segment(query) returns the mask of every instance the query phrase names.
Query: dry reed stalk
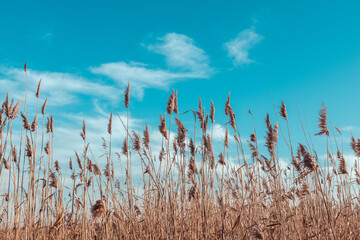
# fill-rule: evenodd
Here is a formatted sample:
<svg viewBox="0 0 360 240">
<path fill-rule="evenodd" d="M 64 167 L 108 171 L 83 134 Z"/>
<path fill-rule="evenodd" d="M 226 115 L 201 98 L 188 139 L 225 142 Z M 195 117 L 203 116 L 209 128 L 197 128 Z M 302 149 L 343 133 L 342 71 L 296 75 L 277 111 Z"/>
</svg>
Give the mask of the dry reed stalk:
<svg viewBox="0 0 360 240">
<path fill-rule="evenodd" d="M 256 132 L 255 126 L 248 142 L 253 163 L 247 164 L 244 156 L 244 164 L 234 165 L 232 159 L 240 151 L 244 154 L 229 95 L 226 104 L 225 112 L 233 129 L 236 147 L 229 143 L 227 126 L 223 143 L 224 151 L 220 151 L 218 145 L 207 129 L 207 118 L 214 124 L 214 103 L 210 103 L 210 114 L 206 115 L 200 99 L 196 114 L 193 138 L 188 138 L 187 121 L 181 122 L 179 115 L 175 117 L 177 128 L 176 136 L 170 137 L 171 124 L 166 128 L 165 114 L 161 119 L 164 123 L 162 135 L 164 140 L 160 146 L 159 163 L 152 154 L 149 129 L 145 127 L 142 138 L 133 130 L 129 130 L 129 122 L 123 127 L 127 130 L 122 153 L 127 156 L 126 179 L 127 194 L 123 194 L 122 181 L 114 172 L 114 166 L 110 159 L 111 154 L 112 114 L 107 125 L 110 141 L 104 139 L 107 161 L 103 175 L 91 152 L 86 136 L 86 126 L 84 120 L 81 135 L 85 147 L 80 155 L 75 151 L 78 168 L 74 167 L 70 158 L 71 185 L 65 182 L 66 172 L 62 174 L 59 161 L 53 161 L 54 118 L 50 116 L 44 129 L 45 109 L 43 113 L 43 135 L 46 129 L 49 135 L 40 149 L 46 153 L 45 167 L 41 163 L 42 153 L 37 153 L 37 111 L 31 126 L 24 110 L 20 119 L 16 120 L 20 103 L 15 104 L 7 95 L 0 111 L 0 125 L 3 133 L 0 140 L 0 154 L 5 172 L 0 175 L 0 197 L 2 204 L 0 231 L 7 230 L 7 238 L 43 239 L 49 237 L 95 239 L 115 237 L 121 239 L 149 238 L 156 239 L 214 239 L 218 238 L 241 239 L 247 238 L 264 239 L 303 239 L 307 238 L 346 239 L 356 239 L 360 237 L 357 211 L 360 207 L 357 199 L 360 171 L 357 161 L 351 170 L 347 168 L 343 152 L 328 137 L 326 155 L 333 166 L 337 165 L 333 150 L 337 149 L 338 168 L 334 168 L 335 172 L 323 173 L 323 163 L 315 149 L 299 143 L 296 155 L 291 154 L 292 163 L 283 169 L 276 160 L 282 157 L 279 153 L 281 141 L 278 137 L 279 124 L 272 125 L 268 115 L 266 119 L 266 147 L 272 158 L 263 157 L 263 150 L 256 145 L 263 139 Z M 131 153 L 133 149 L 137 152 L 143 168 L 142 174 L 141 194 L 137 195 L 132 184 Z M 23 149 L 12 141 L 13 121 L 19 121 L 23 129 L 27 130 Z M 177 92 L 173 91 L 168 100 L 167 114 L 178 113 Z M 320 111 L 320 133 L 328 136 L 326 107 Z M 351 146 L 356 156 L 360 156 L 360 140 L 352 137 Z M 289 116 L 283 101 L 279 115 L 288 121 Z M 196 136 L 196 123 L 199 119 L 202 130 L 201 136 Z M 164 165 L 165 158 L 170 167 L 164 171 Z M 288 168 L 296 173 L 290 178 Z M 107 187 L 103 192 L 102 185 L 107 180 Z M 93 221 L 86 218 L 90 211 Z M 335 127 L 341 138 L 343 133 Z M 215 166 L 215 153 L 218 158 Z M 44 173 L 40 179 L 39 171 Z M 170 138 L 173 145 L 169 148 Z"/>
</svg>

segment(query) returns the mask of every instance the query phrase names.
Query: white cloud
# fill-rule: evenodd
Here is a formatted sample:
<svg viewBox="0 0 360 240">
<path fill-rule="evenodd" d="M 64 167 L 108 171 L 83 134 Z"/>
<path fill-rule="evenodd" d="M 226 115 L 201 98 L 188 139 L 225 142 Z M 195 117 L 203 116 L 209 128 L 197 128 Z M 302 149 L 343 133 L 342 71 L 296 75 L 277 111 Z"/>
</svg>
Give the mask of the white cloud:
<svg viewBox="0 0 360 240">
<path fill-rule="evenodd" d="M 350 133 L 355 134 L 353 133 L 357 134 L 360 133 L 360 128 L 357 126 L 349 126 L 351 125 L 347 126 L 341 127 L 340 128 L 341 131 Z"/>
<path fill-rule="evenodd" d="M 165 59 L 169 69 L 153 68 L 143 63 L 131 62 L 127 63 L 122 61 L 102 64 L 96 67 L 89 67 L 92 73 L 106 76 L 117 82 L 121 87 L 125 87 L 130 81 L 132 86 L 132 94 L 136 97 L 140 99 L 143 97 L 145 88 L 167 89 L 173 82 L 188 79 L 207 79 L 212 75 L 213 69 L 208 64 L 208 57 L 203 50 L 195 46 L 192 39 L 184 35 L 174 33 L 170 33 L 159 39 L 161 42 L 154 45 L 149 45 L 147 48 L 151 51 L 165 56 Z"/>
<path fill-rule="evenodd" d="M 29 100 L 31 101 L 35 99 L 35 93 L 40 79 L 42 79 L 41 90 L 40 95 L 44 98 L 49 98 L 49 104 L 54 105 L 63 105 L 72 103 L 78 100 L 79 94 L 90 96 L 95 96 L 115 100 L 118 96 L 117 91 L 114 87 L 106 86 L 98 82 L 94 82 L 73 74 L 56 72 L 39 71 L 28 69 L 27 72 L 28 94 Z M 25 75 L 23 69 L 15 68 L 10 68 L 0 67 L 0 85 L 7 87 L 5 88 L 1 88 L 0 92 L 4 94 L 8 91 L 11 97 L 18 98 L 23 98 L 25 91 Z"/>
<path fill-rule="evenodd" d="M 217 124 L 215 123 L 213 127 L 213 134 L 212 136 L 214 141 L 223 142 L 225 138 L 226 128 L 226 127 L 221 126 L 223 125 Z M 231 139 L 231 136 L 229 132 L 230 137 Z"/>
<path fill-rule="evenodd" d="M 249 56 L 249 50 L 254 47 L 254 45 L 261 41 L 264 37 L 256 33 L 254 28 L 250 28 L 250 29 L 243 30 L 243 31 L 239 33 L 235 39 L 230 40 L 230 41 L 225 43 L 225 47 L 228 53 L 228 56 L 233 59 L 233 64 L 237 66 L 247 64 L 254 62 L 254 60 L 250 59 Z"/>
<path fill-rule="evenodd" d="M 74 74 L 58 72 L 40 71 L 29 68 L 27 70 L 28 94 L 28 107 L 35 106 L 36 101 L 35 94 L 39 80 L 42 79 L 40 99 L 49 98 L 48 104 L 59 106 L 81 102 L 92 103 L 95 110 L 91 115 L 80 113 L 76 114 L 57 111 L 55 118 L 55 134 L 54 149 L 55 159 L 60 161 L 66 167 L 69 157 L 74 157 L 74 150 L 80 152 L 83 147 L 83 142 L 79 135 L 82 125 L 82 119 L 85 118 L 87 126 L 87 137 L 90 144 L 90 149 L 96 159 L 104 165 L 104 161 L 98 157 L 104 153 L 101 136 L 108 137 L 106 129 L 109 115 L 106 109 L 98 99 L 116 101 L 123 95 L 119 93 L 119 88 L 124 88 L 130 80 L 133 97 L 142 98 L 146 88 L 166 89 L 175 81 L 190 79 L 208 79 L 214 71 L 209 65 L 209 58 L 202 49 L 196 47 L 192 39 L 184 35 L 172 33 L 166 35 L 157 42 L 146 47 L 151 51 L 164 55 L 168 68 L 161 68 L 151 67 L 146 64 L 131 62 L 120 62 L 108 63 L 89 68 L 92 73 L 106 76 L 112 79 L 116 84 L 91 80 Z M 25 74 L 23 68 L 11 68 L 0 66 L 0 85 L 5 87 L 0 89 L 0 94 L 5 94 L 9 90 L 9 97 L 17 99 L 24 98 L 25 84 Z M 125 132 L 117 116 L 114 113 L 113 126 L 113 152 L 120 151 Z M 153 147 L 153 154 L 158 155 L 161 148 L 162 138 L 156 126 L 149 126 Z M 145 124 L 139 119 L 130 119 L 130 127 L 141 134 Z M 27 109 L 29 115 L 36 112 Z M 171 133 L 172 138 L 176 135 L 175 131 Z M 21 125 L 20 117 L 17 124 Z M 33 115 L 28 117 L 33 120 Z M 124 115 L 122 120 L 127 120 Z M 138 164 L 137 169 L 141 170 Z"/>
<path fill-rule="evenodd" d="M 209 66 L 209 59 L 203 50 L 194 45 L 194 40 L 182 34 L 170 33 L 159 39 L 160 43 L 148 46 L 149 50 L 154 52 L 165 56 L 167 65 L 170 67 L 178 68 L 182 70 L 190 71 L 194 77 L 203 78 L 207 78 L 211 74 L 212 70 Z"/>
<path fill-rule="evenodd" d="M 53 33 L 47 32 L 49 33 L 47 33 L 43 35 L 45 39 L 46 38 L 54 38 L 55 37 Z"/>
<path fill-rule="evenodd" d="M 132 62 L 128 63 L 122 62 L 116 62 L 110 63 L 103 64 L 97 67 L 91 67 L 90 71 L 95 74 L 99 74 L 104 75 L 116 81 L 121 87 L 125 87 L 131 81 L 131 93 L 135 95 L 138 99 L 142 99 L 144 94 L 144 89 L 147 88 L 166 89 L 173 81 L 181 79 L 188 78 L 190 74 L 182 73 L 175 73 L 160 69 L 153 69 L 146 67 L 142 64 Z"/>
</svg>

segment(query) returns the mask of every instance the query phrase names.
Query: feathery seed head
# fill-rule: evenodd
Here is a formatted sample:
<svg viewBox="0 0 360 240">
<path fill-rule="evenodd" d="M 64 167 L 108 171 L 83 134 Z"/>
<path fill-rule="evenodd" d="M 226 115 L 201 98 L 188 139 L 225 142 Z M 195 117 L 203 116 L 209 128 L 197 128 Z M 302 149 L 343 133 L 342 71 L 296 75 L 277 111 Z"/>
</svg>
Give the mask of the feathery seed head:
<svg viewBox="0 0 360 240">
<path fill-rule="evenodd" d="M 42 115 L 46 114 L 45 113 L 45 110 L 47 102 L 48 99 L 46 98 L 42 106 L 41 111 Z"/>
<path fill-rule="evenodd" d="M 286 107 L 284 103 L 284 101 L 282 101 L 280 109 L 280 114 L 286 121 L 287 119 L 287 112 Z"/>
<path fill-rule="evenodd" d="M 40 89 L 40 88 L 42 80 L 41 78 L 38 84 L 37 90 L 35 95 L 37 99 L 38 97 L 39 99 Z"/>
<path fill-rule="evenodd" d="M 174 109 L 175 104 L 174 100 L 175 101 L 174 89 L 173 88 L 171 95 L 169 96 L 166 110 L 169 115 L 171 115 Z"/>
<path fill-rule="evenodd" d="M 325 135 L 329 136 L 329 131 L 327 125 L 327 109 L 324 103 L 322 103 L 322 107 L 319 113 L 319 119 L 318 117 L 319 122 L 318 127 L 320 130 L 320 132 L 315 134 L 316 135 L 321 135 L 325 134 Z"/>
<path fill-rule="evenodd" d="M 130 82 L 129 82 L 127 87 L 125 91 L 124 98 L 125 109 L 126 108 L 130 107 L 129 106 L 129 101 L 130 87 Z"/>
<path fill-rule="evenodd" d="M 113 115 L 112 112 L 111 112 L 108 124 L 108 129 L 107 129 L 109 134 L 111 135 L 112 133 L 112 119 Z"/>
<path fill-rule="evenodd" d="M 163 118 L 161 114 L 160 115 L 160 123 L 159 128 L 160 134 L 161 132 L 163 136 L 166 140 L 168 136 L 167 135 L 166 122 L 165 116 L 166 117 L 165 113 Z"/>
<path fill-rule="evenodd" d="M 215 121 L 214 117 L 215 115 L 215 109 L 213 101 L 211 99 L 210 110 L 210 117 L 211 123 L 214 123 Z"/>
<path fill-rule="evenodd" d="M 146 149 L 149 149 L 150 145 L 150 135 L 148 129 L 148 125 L 146 124 L 145 130 L 143 132 L 143 139 L 144 145 Z"/>
</svg>

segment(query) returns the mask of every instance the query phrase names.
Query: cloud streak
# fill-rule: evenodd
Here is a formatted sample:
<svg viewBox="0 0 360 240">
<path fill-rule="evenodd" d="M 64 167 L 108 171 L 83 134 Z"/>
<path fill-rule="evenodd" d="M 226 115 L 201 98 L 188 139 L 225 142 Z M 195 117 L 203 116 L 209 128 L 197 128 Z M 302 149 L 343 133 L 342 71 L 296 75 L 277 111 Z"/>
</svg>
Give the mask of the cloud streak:
<svg viewBox="0 0 360 240">
<path fill-rule="evenodd" d="M 113 80 L 121 87 L 125 87 L 128 82 L 132 82 L 134 96 L 142 100 L 145 88 L 167 89 L 172 83 L 189 79 L 209 79 L 215 71 L 209 65 L 209 59 L 203 50 L 195 46 L 194 40 L 184 35 L 175 33 L 170 33 L 159 39 L 157 43 L 148 45 L 147 49 L 155 53 L 163 55 L 169 69 L 153 68 L 148 65 L 143 63 L 131 62 L 127 63 L 122 61 L 102 64 L 99 66 L 89 68 L 92 73 L 106 76 Z"/>
<path fill-rule="evenodd" d="M 36 93 L 37 86 L 40 79 L 43 79 L 41 87 L 41 93 L 42 97 L 51 99 L 50 104 L 55 105 L 64 105 L 80 101 L 80 95 L 91 96 L 96 96 L 110 100 L 115 100 L 118 94 L 116 89 L 110 86 L 105 85 L 100 82 L 94 82 L 79 76 L 67 73 L 55 72 L 39 71 L 28 69 L 27 72 L 28 94 L 30 102 L 35 99 L 35 95 L 30 93 Z M 6 89 L 1 88 L 0 91 L 4 95 L 8 90 L 12 97 L 21 98 L 24 96 L 25 88 L 25 75 L 23 69 L 17 68 L 10 68 L 0 67 L 0 85 L 7 86 Z"/>
<path fill-rule="evenodd" d="M 254 28 L 244 30 L 238 34 L 236 38 L 229 41 L 224 44 L 229 57 L 233 60 L 233 63 L 235 66 L 239 66 L 252 63 L 256 61 L 254 60 L 249 58 L 249 50 L 251 49 L 264 38 L 262 36 L 257 33 L 256 33 Z"/>
<path fill-rule="evenodd" d="M 203 78 L 208 78 L 213 71 L 209 66 L 209 58 L 202 49 L 195 46 L 194 40 L 182 34 L 170 33 L 163 37 L 158 39 L 160 41 L 156 44 L 152 44 L 148 46 L 149 50 L 159 54 L 164 55 L 167 65 L 172 68 L 176 68 L 191 73 L 192 77 Z"/>
<path fill-rule="evenodd" d="M 177 80 L 184 79 L 190 77 L 190 75 L 185 73 L 181 73 L 171 72 L 166 70 L 160 69 L 153 69 L 143 64 L 139 63 L 132 62 L 128 63 L 124 62 L 116 62 L 103 64 L 97 67 L 91 67 L 90 70 L 92 73 L 106 76 L 115 81 L 118 86 L 123 88 L 131 81 L 131 88 L 132 94 L 139 99 L 142 99 L 144 95 L 144 90 L 147 88 L 165 89 L 169 87 L 170 84 Z"/>
</svg>

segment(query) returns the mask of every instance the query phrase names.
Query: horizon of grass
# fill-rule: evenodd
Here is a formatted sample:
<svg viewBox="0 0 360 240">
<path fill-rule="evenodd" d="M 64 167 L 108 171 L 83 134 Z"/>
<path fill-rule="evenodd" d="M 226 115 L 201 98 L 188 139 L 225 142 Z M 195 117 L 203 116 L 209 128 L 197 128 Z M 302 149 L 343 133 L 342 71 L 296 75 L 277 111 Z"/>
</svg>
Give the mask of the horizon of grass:
<svg viewBox="0 0 360 240">
<path fill-rule="evenodd" d="M 349 171 L 341 149 L 338 145 L 334 130 L 327 127 L 327 110 L 324 103 L 319 113 L 318 132 L 313 135 L 303 124 L 301 115 L 298 109 L 300 123 L 306 142 L 295 145 L 290 130 L 286 106 L 282 100 L 279 111 L 275 111 L 277 122 L 272 124 L 268 113 L 265 120 L 266 130 L 265 151 L 260 151 L 254 119 L 249 109 L 254 125 L 249 141 L 243 142 L 233 109 L 230 103 L 230 93 L 225 103 L 226 129 L 220 153 L 215 155 L 213 147 L 213 129 L 215 121 L 215 107 L 211 100 L 210 110 L 207 114 L 199 97 L 198 109 L 185 112 L 194 116 L 194 123 L 190 137 L 189 130 L 182 124 L 177 98 L 177 91 L 173 91 L 168 99 L 165 113 L 161 115 L 158 129 L 162 136 L 161 152 L 157 153 L 152 152 L 151 136 L 147 124 L 141 134 L 129 128 L 130 101 L 130 82 L 124 94 L 124 104 L 127 114 L 126 121 L 120 115 L 111 113 L 107 127 L 107 136 L 103 138 L 103 147 L 106 152 L 106 164 L 104 169 L 100 169 L 98 159 L 93 156 L 87 137 L 86 120 L 83 120 L 83 127 L 80 134 L 84 147 L 75 151 L 67 169 L 61 169 L 59 162 L 54 160 L 54 118 L 46 112 L 47 98 L 41 105 L 40 100 L 41 79 L 35 94 L 37 100 L 35 112 L 27 113 L 27 67 L 25 63 L 25 93 L 23 109 L 20 99 L 16 104 L 7 95 L 0 111 L 0 198 L 1 203 L 0 220 L 0 239 L 243 239 L 356 239 L 360 237 L 359 210 L 359 191 L 360 179 L 358 159 Z M 113 152 L 112 127 L 114 120 L 120 121 L 125 133 L 121 153 Z M 326 160 L 321 163 L 311 137 L 321 135 L 326 137 Z M 280 166 L 279 155 L 279 136 L 285 140 L 284 148 L 288 148 L 292 164 L 285 169 Z M 141 162 L 142 176 L 136 181 L 141 182 L 141 195 L 134 190 L 133 165 L 135 158 Z M 114 169 L 114 161 L 120 158 L 126 158 L 125 176 L 115 177 L 123 169 Z M 13 124 L 22 120 L 20 142 L 13 141 Z M 351 146 L 356 157 L 360 158 L 360 139 L 351 138 Z M 230 152 L 235 152 L 236 165 L 231 159 Z M 229 138 L 234 138 L 235 145 L 229 145 Z M 335 126 L 336 131 L 343 140 L 341 131 Z M 65 181 L 70 171 L 71 181 Z M 31 115 L 35 118 L 29 121 Z"/>
</svg>

